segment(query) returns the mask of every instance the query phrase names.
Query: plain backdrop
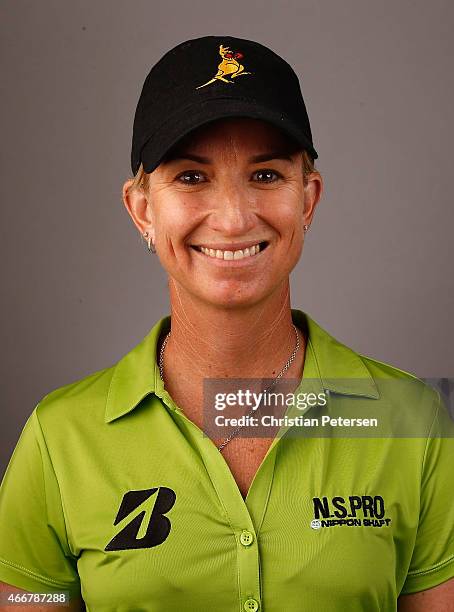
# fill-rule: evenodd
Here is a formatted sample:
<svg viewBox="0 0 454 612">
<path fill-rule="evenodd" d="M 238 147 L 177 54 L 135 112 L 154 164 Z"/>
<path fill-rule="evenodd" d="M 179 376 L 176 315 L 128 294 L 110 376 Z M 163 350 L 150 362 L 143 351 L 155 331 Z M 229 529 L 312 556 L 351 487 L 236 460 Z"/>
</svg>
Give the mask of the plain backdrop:
<svg viewBox="0 0 454 612">
<path fill-rule="evenodd" d="M 121 185 L 130 175 L 130 146 L 133 116 L 143 81 L 151 66 L 170 48 L 187 39 L 210 34 L 243 37 L 263 42 L 285 58 L 298 73 L 306 102 L 325 186 L 300 262 L 291 275 L 292 307 L 303 309 L 334 336 L 357 351 L 424 377 L 454 377 L 453 170 L 452 166 L 454 89 L 453 52 L 454 5 L 451 1 L 393 0 L 282 0 L 278 2 L 194 0 L 190 2 L 129 0 L 3 0 L 0 6 L 1 62 L 2 340 L 0 475 L 4 470 L 24 423 L 38 401 L 52 390 L 115 363 L 144 337 L 157 319 L 169 313 L 166 278 L 156 256 L 147 254 L 121 200 Z"/>
</svg>

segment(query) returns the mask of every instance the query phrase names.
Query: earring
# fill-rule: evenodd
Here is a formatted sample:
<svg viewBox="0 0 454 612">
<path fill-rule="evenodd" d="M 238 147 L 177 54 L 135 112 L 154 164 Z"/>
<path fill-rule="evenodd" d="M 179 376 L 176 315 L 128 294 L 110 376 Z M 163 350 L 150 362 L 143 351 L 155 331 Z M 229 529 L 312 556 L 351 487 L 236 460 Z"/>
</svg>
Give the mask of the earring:
<svg viewBox="0 0 454 612">
<path fill-rule="evenodd" d="M 304 232 L 307 232 L 309 228 L 309 225 L 303 225 L 303 228 Z"/>
<path fill-rule="evenodd" d="M 154 244 L 151 239 L 151 237 L 148 232 L 145 232 L 143 235 L 147 242 L 147 247 L 149 252 L 154 253 L 156 253 L 156 250 Z"/>
</svg>

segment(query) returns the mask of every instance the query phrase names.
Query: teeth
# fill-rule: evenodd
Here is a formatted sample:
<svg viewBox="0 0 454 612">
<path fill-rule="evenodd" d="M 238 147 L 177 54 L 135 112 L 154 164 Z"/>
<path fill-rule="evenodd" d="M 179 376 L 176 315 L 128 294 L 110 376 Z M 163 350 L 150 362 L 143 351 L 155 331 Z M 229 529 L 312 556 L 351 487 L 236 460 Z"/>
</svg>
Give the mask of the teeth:
<svg viewBox="0 0 454 612">
<path fill-rule="evenodd" d="M 255 245 L 241 250 L 232 251 L 228 250 L 224 251 L 220 250 L 215 250 L 211 248 L 204 247 L 200 247 L 200 250 L 205 254 L 211 257 L 220 259 L 229 260 L 236 260 L 240 259 L 254 255 L 260 251 L 259 243 Z"/>
</svg>

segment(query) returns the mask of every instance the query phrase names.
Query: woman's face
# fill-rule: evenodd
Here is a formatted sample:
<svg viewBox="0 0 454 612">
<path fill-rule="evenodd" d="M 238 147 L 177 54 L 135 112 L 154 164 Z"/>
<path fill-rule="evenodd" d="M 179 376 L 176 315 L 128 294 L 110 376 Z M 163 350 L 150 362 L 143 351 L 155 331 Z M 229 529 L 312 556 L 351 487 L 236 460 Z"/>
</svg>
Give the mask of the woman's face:
<svg viewBox="0 0 454 612">
<path fill-rule="evenodd" d="M 268 123 L 251 119 L 236 118 L 216 121 L 197 130 L 181 141 L 149 177 L 149 193 L 141 203 L 138 191 L 125 202 L 139 230 L 151 233 L 161 262 L 173 282 L 182 290 L 202 300 L 218 306 L 246 306 L 264 299 L 284 283 L 301 255 L 304 237 L 303 225 L 310 222 L 322 188 L 319 175 L 311 175 L 307 187 L 303 185 L 302 153 L 294 150 L 285 135 Z"/>
</svg>

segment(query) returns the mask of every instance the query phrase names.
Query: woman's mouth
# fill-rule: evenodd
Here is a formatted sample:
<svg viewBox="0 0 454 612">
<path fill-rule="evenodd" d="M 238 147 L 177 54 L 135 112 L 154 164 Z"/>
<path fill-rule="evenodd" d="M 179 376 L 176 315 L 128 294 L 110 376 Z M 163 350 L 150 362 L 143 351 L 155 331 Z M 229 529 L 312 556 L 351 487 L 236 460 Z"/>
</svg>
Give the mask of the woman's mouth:
<svg viewBox="0 0 454 612">
<path fill-rule="evenodd" d="M 253 259 L 267 247 L 269 243 L 266 241 L 262 241 L 244 248 L 234 250 L 234 248 L 226 249 L 213 248 L 212 246 L 198 245 L 191 245 L 192 248 L 206 257 L 218 260 L 229 261 L 236 261 L 248 259 Z"/>
</svg>

